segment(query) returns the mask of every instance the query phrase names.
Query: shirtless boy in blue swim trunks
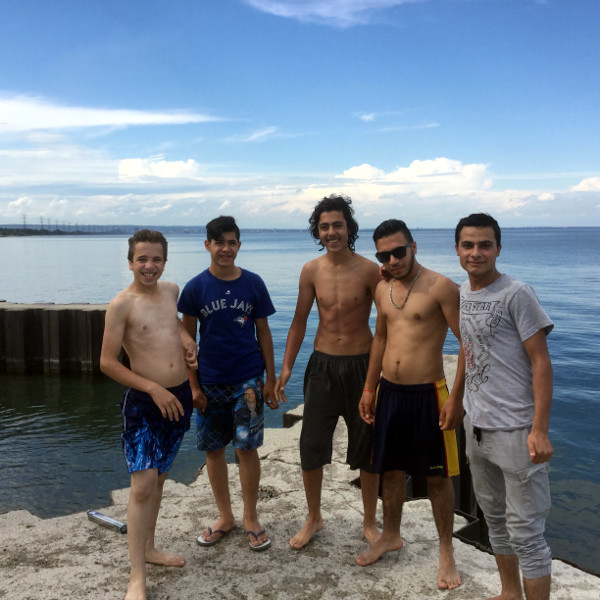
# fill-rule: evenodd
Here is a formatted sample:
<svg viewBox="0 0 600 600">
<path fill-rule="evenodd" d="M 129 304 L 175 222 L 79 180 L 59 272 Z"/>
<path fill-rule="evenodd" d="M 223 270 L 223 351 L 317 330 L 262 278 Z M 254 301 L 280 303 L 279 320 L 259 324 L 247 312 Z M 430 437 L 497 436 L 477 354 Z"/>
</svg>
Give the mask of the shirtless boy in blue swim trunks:
<svg viewBox="0 0 600 600">
<path fill-rule="evenodd" d="M 462 400 L 464 385 L 464 357 L 459 353 L 457 373 L 451 393 L 447 391 L 444 375 L 442 350 L 449 326 L 459 340 L 459 301 L 458 286 L 447 278 L 420 265 L 416 259 L 417 245 L 404 221 L 391 219 L 380 224 L 375 230 L 373 236 L 377 251 L 376 257 L 382 264 L 389 277 L 378 284 L 375 297 L 377 312 L 376 330 L 371 349 L 369 366 L 359 410 L 366 423 L 374 423 L 373 440 L 373 463 L 377 472 L 383 475 L 383 504 L 384 522 L 382 534 L 371 548 L 357 557 L 356 563 L 363 567 L 374 562 L 387 552 L 400 549 L 403 544 L 400 529 L 402 506 L 406 496 L 406 473 L 422 474 L 426 476 L 440 543 L 438 585 L 442 589 L 454 589 L 462 583 L 455 565 L 452 542 L 452 531 L 454 512 L 454 491 L 450 476 L 458 474 L 457 448 L 454 428 L 460 424 L 463 415 Z"/>
<path fill-rule="evenodd" d="M 199 323 L 200 337 L 197 376 L 191 372 L 190 377 L 197 414 L 198 449 L 206 453 L 207 471 L 219 513 L 219 518 L 196 539 L 201 546 L 211 546 L 219 542 L 233 529 L 235 522 L 230 499 L 225 448 L 232 441 L 238 460 L 244 507 L 243 523 L 250 548 L 255 551 L 266 550 L 272 544 L 268 534 L 258 520 L 257 505 L 260 474 L 260 462 L 257 449 L 263 444 L 264 421 L 263 416 L 264 403 L 273 409 L 279 407 L 274 394 L 275 374 L 273 344 L 268 319 L 275 311 L 265 284 L 257 274 L 236 266 L 235 261 L 241 245 L 239 229 L 233 217 L 221 216 L 207 223 L 205 247 L 210 254 L 210 266 L 188 282 L 183 289 L 178 305 L 184 325 L 191 336 L 196 337 Z"/>
<path fill-rule="evenodd" d="M 158 281 L 164 271 L 167 255 L 167 242 L 159 231 L 139 230 L 129 241 L 128 265 L 133 273 L 133 283 L 114 298 L 107 309 L 100 362 L 101 372 L 128 387 L 121 402 L 123 414 L 123 447 L 131 480 L 131 487 L 127 513 L 128 542 L 131 568 L 126 600 L 146 600 L 146 563 L 180 567 L 186 562 L 181 555 L 162 552 L 155 547 L 154 533 L 165 481 L 185 432 L 189 427 L 192 408 L 192 396 L 188 380 L 188 368 L 196 368 L 196 344 L 177 317 L 178 287 L 172 283 Z M 131 368 L 127 368 L 118 360 L 122 347 L 127 352 Z"/>
</svg>

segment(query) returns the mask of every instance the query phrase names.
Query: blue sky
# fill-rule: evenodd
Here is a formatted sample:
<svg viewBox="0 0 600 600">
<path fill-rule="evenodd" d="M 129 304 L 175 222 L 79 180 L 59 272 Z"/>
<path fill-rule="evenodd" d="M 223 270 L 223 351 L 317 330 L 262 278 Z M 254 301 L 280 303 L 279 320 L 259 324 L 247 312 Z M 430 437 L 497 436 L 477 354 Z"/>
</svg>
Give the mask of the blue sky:
<svg viewBox="0 0 600 600">
<path fill-rule="evenodd" d="M 388 217 L 404 218 L 411 227 L 453 227 L 461 216 L 482 210 L 493 214 L 503 226 L 600 225 L 600 3 L 592 0 L 55 0 L 2 0 L 0 11 L 0 223 L 92 224 L 199 225 L 220 214 L 233 214 L 242 227 L 304 227 L 315 203 L 326 194 L 341 193 L 351 196 L 361 227 L 372 227 Z"/>
</svg>

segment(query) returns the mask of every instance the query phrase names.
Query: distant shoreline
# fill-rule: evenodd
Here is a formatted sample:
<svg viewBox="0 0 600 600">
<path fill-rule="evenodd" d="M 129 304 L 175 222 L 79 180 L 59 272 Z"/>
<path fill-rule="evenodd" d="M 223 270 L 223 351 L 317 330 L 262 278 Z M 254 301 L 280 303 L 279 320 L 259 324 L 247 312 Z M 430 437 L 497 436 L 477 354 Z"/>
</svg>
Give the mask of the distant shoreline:
<svg viewBox="0 0 600 600">
<path fill-rule="evenodd" d="M 54 236 L 87 235 L 92 235 L 97 233 L 95 232 L 77 231 L 79 230 L 71 231 L 38 229 L 20 228 L 0 228 L 0 237 L 19 237 L 42 236 Z"/>
<path fill-rule="evenodd" d="M 133 235 L 138 230 L 146 228 L 160 231 L 166 235 L 177 234 L 182 235 L 195 235 L 200 234 L 205 235 L 206 231 L 205 226 L 144 225 L 76 225 L 72 226 L 63 224 L 63 228 L 57 227 L 53 228 L 41 228 L 19 227 L 15 225 L 0 226 L 0 237 L 73 236 Z M 506 231 L 551 230 L 591 230 L 600 228 L 596 226 L 526 226 L 524 227 L 502 227 Z M 309 228 L 244 228 L 243 233 L 279 232 L 283 233 L 290 232 L 300 232 L 305 231 Z M 454 227 L 449 228 L 441 227 L 430 227 L 422 228 L 413 226 L 412 231 L 454 231 Z M 374 228 L 367 227 L 359 230 L 363 233 L 373 232 Z"/>
</svg>

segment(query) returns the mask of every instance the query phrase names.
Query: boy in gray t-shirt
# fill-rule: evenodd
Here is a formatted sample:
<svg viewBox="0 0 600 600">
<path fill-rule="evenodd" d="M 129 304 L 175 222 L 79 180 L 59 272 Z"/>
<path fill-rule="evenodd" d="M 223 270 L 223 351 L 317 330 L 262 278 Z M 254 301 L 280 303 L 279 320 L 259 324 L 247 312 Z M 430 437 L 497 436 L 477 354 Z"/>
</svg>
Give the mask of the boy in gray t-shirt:
<svg viewBox="0 0 600 600">
<path fill-rule="evenodd" d="M 466 365 L 465 395 L 464 402 L 467 451 L 477 500 L 486 518 L 491 546 L 499 569 L 502 586 L 502 597 L 523 598 L 519 570 L 523 572 L 523 586 L 528 600 L 548 600 L 550 591 L 551 571 L 551 554 L 544 538 L 545 521 L 550 508 L 549 463 L 553 450 L 547 434 L 552 393 L 552 368 L 546 341 L 553 325 L 529 285 L 497 272 L 496 261 L 501 249 L 501 233 L 497 221 L 487 214 L 473 214 L 459 221 L 455 234 L 457 255 L 469 278 L 460 288 L 461 303 L 460 326 Z"/>
<path fill-rule="evenodd" d="M 473 290 L 469 281 L 464 282 L 460 288 L 461 306 L 460 326 L 466 360 L 466 385 L 464 405 L 472 424 L 482 429 L 506 430 L 530 427 L 534 416 L 534 400 L 532 390 L 532 366 L 523 342 L 541 330 L 548 334 L 553 329 L 553 324 L 541 306 L 531 287 L 503 273 L 491 284 L 481 289 Z"/>
</svg>

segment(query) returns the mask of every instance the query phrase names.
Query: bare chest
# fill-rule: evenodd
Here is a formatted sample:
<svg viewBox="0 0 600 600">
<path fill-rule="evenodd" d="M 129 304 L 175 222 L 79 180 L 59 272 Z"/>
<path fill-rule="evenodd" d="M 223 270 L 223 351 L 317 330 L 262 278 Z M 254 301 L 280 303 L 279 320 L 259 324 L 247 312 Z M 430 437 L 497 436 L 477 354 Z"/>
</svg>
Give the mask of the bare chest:
<svg viewBox="0 0 600 600">
<path fill-rule="evenodd" d="M 433 300 L 428 294 L 418 291 L 407 293 L 407 289 L 401 289 L 397 286 L 389 286 L 380 299 L 381 309 L 388 323 L 398 328 L 426 328 L 439 326 L 441 322 L 445 320 L 438 302 Z"/>
<path fill-rule="evenodd" d="M 357 281 L 349 280 L 331 282 L 327 285 L 316 289 L 316 297 L 317 303 L 320 309 L 330 310 L 336 308 L 342 310 L 349 311 L 371 305 L 371 298 L 369 290 L 364 285 Z"/>
<path fill-rule="evenodd" d="M 143 298 L 137 302 L 135 308 L 130 314 L 127 328 L 129 341 L 137 343 L 150 343 L 155 340 L 164 341 L 166 336 L 170 336 L 177 331 L 177 313 L 176 306 L 171 298 L 166 298 L 159 301 L 149 301 Z"/>
</svg>

